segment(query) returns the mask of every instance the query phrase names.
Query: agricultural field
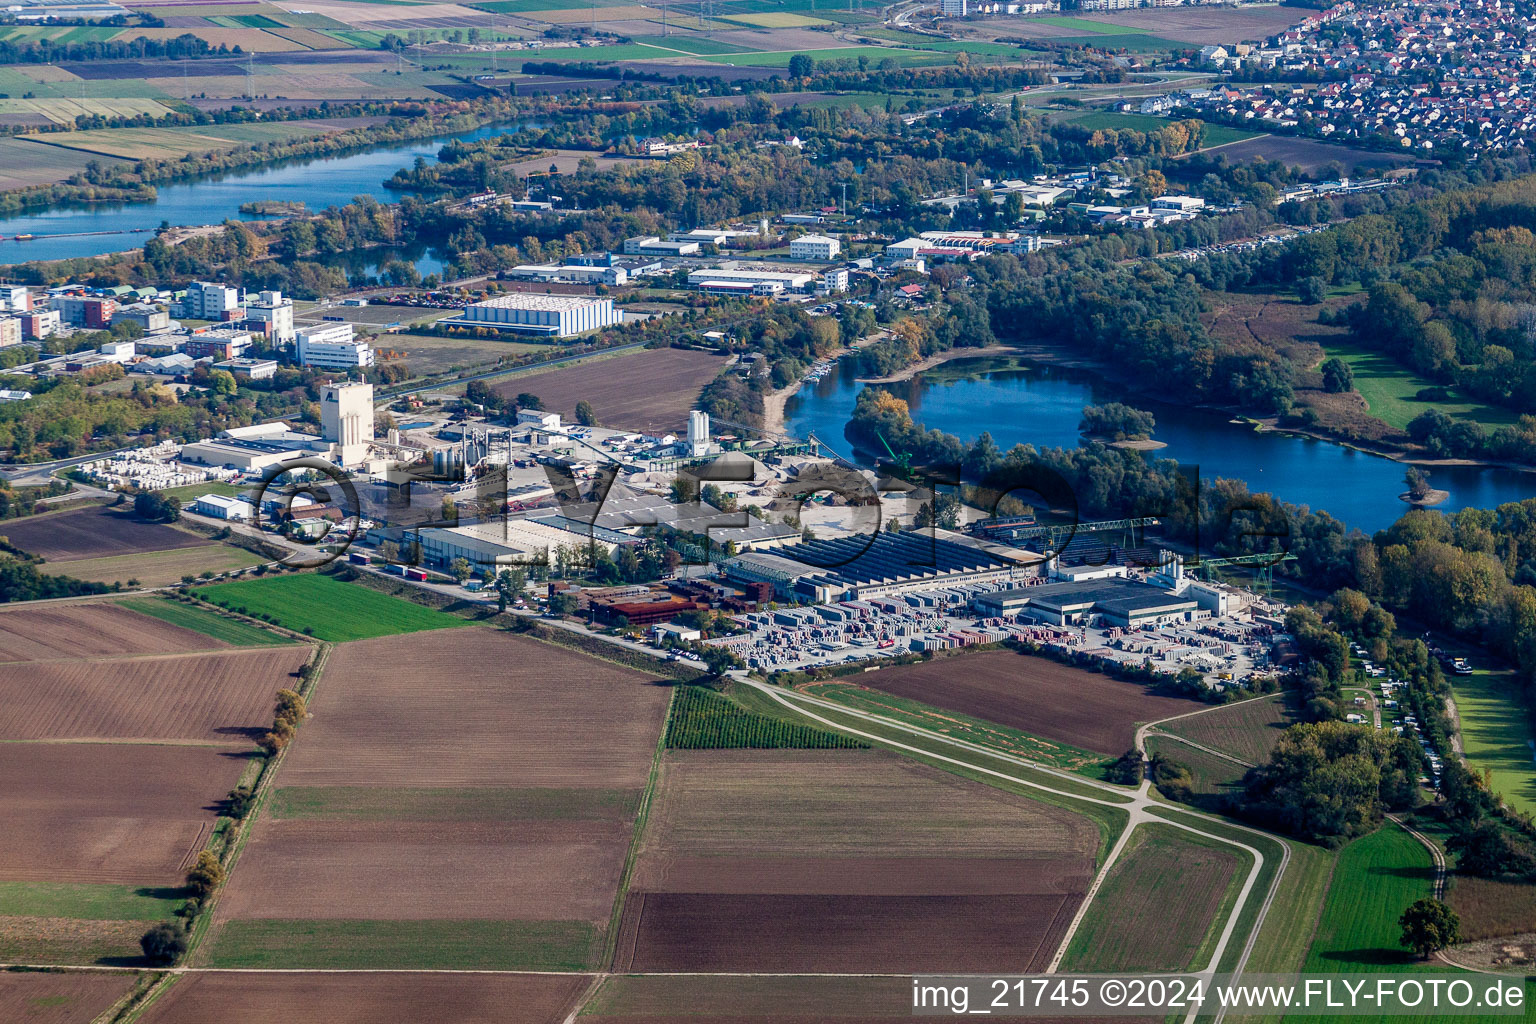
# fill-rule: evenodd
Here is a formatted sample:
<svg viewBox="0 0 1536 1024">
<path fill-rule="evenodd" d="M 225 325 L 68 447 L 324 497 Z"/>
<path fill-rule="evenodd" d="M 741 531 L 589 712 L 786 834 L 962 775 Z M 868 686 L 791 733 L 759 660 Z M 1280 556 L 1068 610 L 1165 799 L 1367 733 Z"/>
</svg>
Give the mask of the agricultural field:
<svg viewBox="0 0 1536 1024">
<path fill-rule="evenodd" d="M 130 584 L 135 579 L 141 586 L 163 586 L 179 582 L 186 576 L 196 576 L 208 571 L 215 574 L 251 567 L 267 560 L 244 549 L 227 544 L 210 544 L 184 548 L 47 563 L 39 567 L 42 574 L 63 575 L 94 582 Z"/>
<path fill-rule="evenodd" d="M 1415 900 L 1431 895 L 1434 873 L 1429 853 L 1420 843 L 1397 826 L 1387 822 L 1380 830 L 1349 843 L 1339 855 L 1324 908 L 1304 970 L 1329 972 L 1370 971 L 1402 967 L 1412 962 L 1414 956 L 1400 945 L 1399 915 Z"/>
<path fill-rule="evenodd" d="M 1497 937 L 1536 933 L 1536 885 L 1456 874 L 1451 880 L 1446 901 L 1460 915 L 1463 940 L 1468 942 Z"/>
<path fill-rule="evenodd" d="M 602 425 L 657 432 L 680 429 L 686 425 L 688 412 L 694 408 L 701 389 L 720 372 L 726 358 L 698 351 L 669 348 L 649 350 L 530 373 L 519 373 L 494 384 L 495 393 L 508 398 L 527 391 L 537 395 L 548 410 L 557 411 L 572 419 L 578 401 L 589 401 Z"/>
<path fill-rule="evenodd" d="M 292 684 L 310 649 L 302 645 L 235 650 L 221 640 L 111 603 L 72 603 L 18 608 L 0 613 L 0 695 L 10 712 L 0 727 L 0 843 L 0 959 L 86 964 L 138 962 L 137 940 L 148 922 L 167 919 L 182 896 L 181 879 L 215 826 L 217 802 L 244 777 L 253 747 L 251 736 L 269 728 L 274 691 Z"/>
<path fill-rule="evenodd" d="M 284 637 L 265 629 L 233 619 L 197 606 L 154 597 L 124 599 L 116 603 L 133 611 L 204 635 L 232 646 L 243 647 L 286 644 L 290 642 Z"/>
<path fill-rule="evenodd" d="M 1244 766 L 1191 746 L 1171 737 L 1153 735 L 1146 740 L 1145 747 L 1148 755 L 1160 755 L 1190 769 L 1192 793 L 1197 797 L 1235 795 L 1241 793 L 1241 781 L 1247 770 Z M 1192 801 L 1199 805 L 1204 802 Z"/>
<path fill-rule="evenodd" d="M 723 20 L 737 22 L 755 27 L 772 29 L 797 28 L 828 24 L 825 20 L 800 14 L 790 13 L 759 13 L 740 15 L 722 15 Z"/>
<path fill-rule="evenodd" d="M 137 1019 L 142 1024 L 188 1024 L 218 1020 L 222 1024 L 267 1024 L 278 1019 L 289 1024 L 333 1024 L 338 1021 L 452 1021 L 456 1024 L 503 1024 L 514 1007 L 517 1021 L 556 1023 L 564 1019 L 591 980 L 585 976 L 405 974 L 252 974 L 202 973 L 182 976 Z"/>
<path fill-rule="evenodd" d="M 126 607 L 109 603 L 71 603 L 40 605 L 13 605 L 0 611 L 0 663 L 137 654 L 168 654 L 219 648 L 225 644 L 180 625 L 141 615 Z"/>
<path fill-rule="evenodd" d="M 16 138 L 0 138 L 0 190 L 59 183 L 84 170 L 91 157 L 86 154 L 54 149 Z M 0 259 L 6 259 L 8 252 L 15 247 L 0 243 Z M 0 124 L 5 122 L 3 104 L 7 101 L 0 101 Z M 111 166 L 120 161 L 108 160 L 104 164 Z"/>
<path fill-rule="evenodd" d="M 94 1020 L 134 987 L 135 977 L 121 973 L 57 972 L 0 973 L 0 1019 L 15 1024 L 78 1024 Z"/>
<path fill-rule="evenodd" d="M 747 709 L 727 696 L 700 686 L 680 686 L 673 700 L 664 741 L 668 749 L 785 748 L 818 749 L 862 748 L 868 745 L 854 738 L 783 718 L 773 718 Z"/>
<path fill-rule="evenodd" d="M 321 574 L 306 573 L 224 583 L 198 589 L 193 593 L 202 600 L 255 617 L 268 616 L 280 626 L 328 641 L 338 642 L 470 625 L 467 620 Z"/>
<path fill-rule="evenodd" d="M 1389 152 L 1356 150 L 1340 145 L 1296 137 L 1265 135 L 1241 141 L 1222 150 L 1229 162 L 1238 163 L 1255 159 L 1278 160 L 1289 167 L 1299 167 L 1308 174 L 1315 174 L 1331 164 L 1340 164 L 1345 175 L 1364 176 L 1373 169 L 1377 170 L 1412 164 L 1414 157 Z"/>
<path fill-rule="evenodd" d="M 1516 810 L 1526 813 L 1536 813 L 1536 752 L 1530 732 L 1520 715 L 1511 713 L 1519 686 L 1511 672 L 1479 669 L 1470 676 L 1450 676 L 1465 756 L 1473 770 L 1487 769 L 1491 774 L 1491 788 Z"/>
<path fill-rule="evenodd" d="M 82 116 L 131 117 L 142 115 L 158 118 L 172 113 L 171 108 L 155 99 L 112 96 L 108 98 L 0 98 L 0 114 L 30 114 L 39 115 L 57 124 L 73 124 L 76 118 Z"/>
<path fill-rule="evenodd" d="M 635 819 L 661 731 L 671 689 L 640 673 L 499 630 L 481 627 L 345 643 L 332 653 L 306 724 L 289 750 L 273 797 L 254 827 L 220 903 L 207 960 L 213 966 L 480 968 L 574 970 L 594 965 L 601 956 Z M 475 863 L 477 883 L 467 887 L 451 863 Z"/>
<path fill-rule="evenodd" d="M 366 125 L 378 120 L 374 117 L 331 121 L 308 120 L 245 125 L 151 128 L 123 128 L 54 133 L 29 137 L 38 143 L 130 160 L 140 160 L 153 157 L 166 158 L 234 149 L 246 145 L 267 142 L 283 142 L 324 135 Z"/>
<path fill-rule="evenodd" d="M 504 358 L 525 354 L 534 351 L 557 352 L 551 346 L 532 343 L 460 338 L 442 338 L 425 335 L 402 333 L 379 339 L 376 356 L 379 362 L 405 362 L 414 377 L 433 376 L 463 367 L 482 366 Z"/>
<path fill-rule="evenodd" d="M 812 50 L 765 51 L 703 57 L 706 61 L 734 66 L 787 67 L 789 59 L 797 53 L 808 52 L 818 61 L 866 58 L 874 65 L 885 59 L 893 59 L 899 66 L 908 67 L 952 63 L 954 58 L 950 54 L 927 51 L 908 50 L 873 46 L 855 46 Z"/>
<path fill-rule="evenodd" d="M 1172 734 L 1229 754 L 1252 764 L 1258 764 L 1266 760 L 1284 729 L 1299 720 L 1284 694 L 1278 694 L 1224 706 L 1159 726 L 1158 731 Z"/>
<path fill-rule="evenodd" d="M 0 740 L 170 740 L 218 743 L 258 736 L 270 727 L 272 695 L 280 688 L 292 686 L 310 651 L 302 644 L 239 651 L 205 652 L 157 657 L 134 656 L 0 665 L 0 690 L 9 713 L 0 725 Z"/>
<path fill-rule="evenodd" d="M 730 751 L 669 751 L 663 763 L 623 912 L 615 966 L 617 970 L 830 971 L 984 970 L 1006 961 L 1033 970 L 1047 962 L 1091 875 L 1099 830 L 1089 819 L 875 751 Z"/>
<path fill-rule="evenodd" d="M 1296 24 L 1316 13 L 1308 8 L 1281 5 L 1233 7 L 1219 6 L 1196 6 L 1150 10 L 1095 12 L 1093 16 L 1094 32 L 1152 32 L 1187 45 L 1230 45 L 1238 42 L 1262 40 Z M 1038 19 L 1049 22 L 1086 22 L 1083 18 Z"/>
<path fill-rule="evenodd" d="M 839 683 L 806 685 L 802 690 L 815 696 L 836 701 L 852 708 L 956 738 L 994 748 L 1047 765 L 1100 777 L 1103 769 L 1109 762 L 1101 755 L 956 712 L 874 690 L 857 683 Z"/>
<path fill-rule="evenodd" d="M 1084 972 L 1181 971 L 1206 968 L 1214 944 L 1215 934 L 1250 862 L 1247 854 L 1237 848 L 1160 824 L 1144 824 L 1138 827 L 1096 894 L 1063 960 L 1063 970 Z"/>
<path fill-rule="evenodd" d="M 744 1024 L 749 1021 L 773 1021 L 782 1024 L 815 1024 L 831 1020 L 843 1024 L 888 1024 L 911 1019 L 911 983 L 904 978 L 838 977 L 824 975 L 732 977 L 691 975 L 614 976 L 607 978 L 583 1007 L 580 1019 L 585 1024 L 652 1024 L 685 1019 L 692 1024 Z"/>
<path fill-rule="evenodd" d="M 1153 695 L 1142 686 L 1055 662 L 1049 659 L 999 651 L 936 659 L 915 665 L 886 668 L 859 677 L 863 686 L 1020 730 L 1025 733 L 1113 757 L 1130 748 L 1136 723 L 1160 719 L 1197 709 L 1189 700 Z"/>
<path fill-rule="evenodd" d="M 0 881 L 95 883 L 175 887 L 212 830 L 214 816 L 209 805 L 235 786 L 245 766 L 246 748 L 106 742 L 50 743 L 6 744 L 0 756 L 0 815 L 8 823 L 0 838 Z"/>
<path fill-rule="evenodd" d="M 23 518 L 4 524 L 4 534 L 14 546 L 51 562 L 213 545 L 208 539 L 167 525 L 145 522 L 127 511 L 106 506 L 92 506 L 58 513 L 47 513 Z"/>
</svg>

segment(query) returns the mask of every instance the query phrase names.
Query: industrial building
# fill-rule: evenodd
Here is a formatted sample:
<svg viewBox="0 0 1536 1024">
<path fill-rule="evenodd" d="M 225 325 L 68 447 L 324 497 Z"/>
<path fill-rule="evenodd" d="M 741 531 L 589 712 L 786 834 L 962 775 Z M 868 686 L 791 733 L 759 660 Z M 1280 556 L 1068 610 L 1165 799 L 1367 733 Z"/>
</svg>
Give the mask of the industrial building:
<svg viewBox="0 0 1536 1024">
<path fill-rule="evenodd" d="M 939 588 L 962 583 L 992 583 L 1022 577 L 1028 570 L 972 546 L 920 533 L 881 533 L 828 540 L 809 540 L 775 553 L 749 552 L 725 563 L 726 577 L 732 581 L 771 583 L 777 596 L 784 599 L 802 598 L 818 602 L 870 599 Z"/>
<path fill-rule="evenodd" d="M 252 518 L 253 508 L 250 502 L 238 496 L 214 494 L 201 495 L 195 502 L 191 510 L 197 514 L 221 520 L 238 521 L 247 521 Z"/>
<path fill-rule="evenodd" d="M 321 414 L 322 438 L 336 445 L 336 461 L 343 467 L 358 465 L 366 458 L 368 447 L 374 438 L 375 414 L 373 400 L 373 384 L 363 382 L 346 382 L 323 387 L 321 393 Z"/>
<path fill-rule="evenodd" d="M 589 545 L 610 556 L 616 545 L 598 536 L 576 537 L 570 532 L 534 519 L 503 519 L 454 527 L 424 528 L 419 531 L 422 559 L 426 564 L 445 569 L 455 558 L 463 558 L 477 566 L 545 564 L 562 547 L 590 550 Z"/>
<path fill-rule="evenodd" d="M 790 240 L 790 255 L 792 259 L 802 259 L 820 261 L 830 261 L 837 258 L 840 251 L 840 243 L 836 238 L 818 234 L 809 234 Z"/>
<path fill-rule="evenodd" d="M 319 437 L 290 430 L 285 423 L 279 422 L 227 429 L 214 438 L 185 445 L 181 453 L 181 461 L 212 466 L 223 466 L 249 473 L 258 473 L 302 458 L 330 457 L 335 449 L 331 443 Z"/>
<path fill-rule="evenodd" d="M 702 269 L 691 271 L 688 276 L 689 285 L 702 291 L 738 294 L 773 295 L 785 292 L 807 292 L 813 285 L 817 275 L 807 271 L 789 271 L 723 267 L 712 269 Z"/>
<path fill-rule="evenodd" d="M 1056 582 L 984 595 L 976 599 L 975 606 L 982 614 L 1005 616 L 1025 615 L 1038 621 L 1058 625 L 1102 624 L 1127 628 L 1162 624 L 1190 619 L 1201 608 L 1194 596 L 1182 596 L 1149 583 L 1122 577 Z"/>
<path fill-rule="evenodd" d="M 354 328 L 349 324 L 328 323 L 319 326 L 302 328 L 296 332 L 295 358 L 300 365 L 327 369 L 348 370 L 372 366 L 374 362 L 374 351 L 367 342 L 356 338 Z"/>
<path fill-rule="evenodd" d="M 610 298 L 526 293 L 515 293 L 495 297 L 467 306 L 460 318 L 446 320 L 441 323 L 493 328 L 501 331 L 557 337 L 566 337 L 619 324 L 623 317 Z"/>
<path fill-rule="evenodd" d="M 701 501 L 676 503 L 665 497 L 653 495 L 616 496 L 610 494 L 600 507 L 588 503 L 532 511 L 529 519 L 585 536 L 594 529 L 637 538 L 650 526 L 670 532 L 708 538 L 712 545 L 722 547 L 728 543 L 743 551 L 766 550 L 800 542 L 799 530 L 782 523 L 769 523 L 741 512 L 725 513 Z"/>
</svg>

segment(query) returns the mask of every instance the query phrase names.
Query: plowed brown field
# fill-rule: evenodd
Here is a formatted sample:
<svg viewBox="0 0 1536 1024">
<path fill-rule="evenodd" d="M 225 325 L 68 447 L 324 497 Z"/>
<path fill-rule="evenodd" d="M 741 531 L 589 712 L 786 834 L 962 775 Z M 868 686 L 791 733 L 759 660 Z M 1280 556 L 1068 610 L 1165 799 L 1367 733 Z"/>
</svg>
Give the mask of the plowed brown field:
<svg viewBox="0 0 1536 1024">
<path fill-rule="evenodd" d="M 1108 755 L 1121 754 L 1131 746 L 1136 724 L 1198 710 L 1199 705 L 1184 699 L 1154 695 L 1139 684 L 1122 681 L 1043 658 L 998 651 L 937 659 L 920 664 L 883 669 L 858 677 L 858 684 Z"/>
<path fill-rule="evenodd" d="M 442 824 L 393 821 L 386 824 L 300 820 L 260 822 L 221 901 L 221 911 L 234 918 L 325 918 L 383 920 L 471 919 L 578 920 L 607 922 L 631 830 L 628 822 L 590 823 L 509 821 L 454 823 L 449 831 Z"/>
<path fill-rule="evenodd" d="M 109 603 L 89 604 L 82 603 L 26 607 L 0 612 L 0 661 L 29 661 L 57 658 L 76 658 L 106 655 L 164 653 L 223 648 L 229 645 L 204 635 Z"/>
<path fill-rule="evenodd" d="M 874 972 L 1040 969 L 1048 962 L 1091 879 L 1099 832 L 1086 818 L 874 751 L 672 751 L 663 765 L 618 935 L 617 970 L 825 971 Z"/>
<path fill-rule="evenodd" d="M 14 546 L 50 561 L 57 561 L 209 545 L 212 541 L 162 524 L 145 522 L 129 513 L 101 506 L 94 506 L 65 512 L 21 519 L 6 523 L 4 534 Z"/>
<path fill-rule="evenodd" d="M 179 885 L 186 866 L 204 843 L 215 820 L 212 804 L 234 786 L 247 760 L 241 753 L 204 746 L 82 743 L 0 743 L 0 880 Z"/>
<path fill-rule="evenodd" d="M 135 657 L 0 664 L 0 698 L 7 710 L 0 722 L 0 740 L 73 739 L 150 739 L 230 742 L 270 728 L 272 700 L 277 689 L 296 684 L 293 675 L 303 664 L 310 650 L 304 645 L 249 650 L 153 657 Z"/>
<path fill-rule="evenodd" d="M 511 378 L 493 387 L 497 394 L 509 398 L 525 392 L 539 396 L 545 408 L 572 416 L 578 402 L 588 400 L 602 425 L 645 431 L 678 430 L 686 425 L 689 411 L 695 407 L 700 391 L 725 366 L 726 358 L 705 352 L 668 348 L 649 350 Z"/>
<path fill-rule="evenodd" d="M 641 673 L 497 630 L 473 628 L 388 637 L 345 644 L 332 655 L 309 722 L 287 758 L 281 780 L 284 786 L 526 786 L 638 788 L 644 785 L 670 691 Z"/>
<path fill-rule="evenodd" d="M 128 991 L 135 980 L 132 975 L 76 972 L 64 973 L 7 973 L 0 973 L 0 1020 L 12 1024 L 88 1024 Z"/>
<path fill-rule="evenodd" d="M 441 1021 L 456 1024 L 559 1024 L 591 979 L 582 975 L 551 976 L 411 973 L 327 974 L 234 974 L 213 972 L 184 976 L 141 1017 L 142 1024 L 269 1024 L 403 1024 L 407 1022 Z"/>
</svg>

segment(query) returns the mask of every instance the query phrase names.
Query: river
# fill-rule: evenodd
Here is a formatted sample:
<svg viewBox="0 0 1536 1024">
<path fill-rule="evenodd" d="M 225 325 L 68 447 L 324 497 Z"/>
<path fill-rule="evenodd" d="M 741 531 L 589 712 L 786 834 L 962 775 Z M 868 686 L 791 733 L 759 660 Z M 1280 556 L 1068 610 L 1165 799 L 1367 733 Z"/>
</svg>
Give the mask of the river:
<svg viewBox="0 0 1536 1024">
<path fill-rule="evenodd" d="M 1213 412 L 1136 397 L 1091 376 L 1052 369 L 1007 369 L 984 372 L 987 365 L 955 362 L 906 382 L 882 386 L 907 401 L 916 422 L 971 440 L 988 430 L 1003 451 L 1020 442 L 1042 447 L 1076 447 L 1081 440 L 1077 427 L 1083 406 L 1120 400 L 1155 413 L 1155 438 L 1168 446 L 1152 455 L 1198 466 L 1202 481 L 1222 477 L 1242 480 L 1255 492 L 1270 492 L 1283 500 L 1323 511 L 1368 533 L 1388 526 L 1409 507 L 1397 497 L 1403 490 L 1404 464 L 1335 444 L 1274 432 L 1260 432 Z M 855 361 L 843 360 L 820 382 L 809 384 L 789 400 L 785 411 L 787 432 L 803 437 L 812 432 L 837 452 L 873 466 L 874 453 L 856 452 L 844 434 L 860 389 Z M 1441 510 L 1491 506 L 1536 496 L 1536 474 L 1485 467 L 1437 467 L 1431 470 L 1432 484 L 1451 493 Z"/>
<path fill-rule="evenodd" d="M 465 133 L 391 144 L 342 155 L 288 160 L 259 167 L 230 171 L 157 186 L 158 197 L 153 202 L 70 204 L 0 219 L 0 264 L 94 256 L 142 246 L 163 220 L 174 226 L 214 224 L 230 219 L 253 220 L 266 218 L 239 213 L 240 204 L 254 200 L 303 201 L 311 212 L 342 205 L 363 194 L 387 203 L 398 202 L 404 194 L 382 184 L 400 168 L 412 165 L 418 156 L 435 163 L 437 153 L 448 139 L 474 140 L 517 130 L 515 126 L 487 126 Z M 441 263 L 425 259 L 418 266 L 423 274 L 441 270 Z M 40 236 L 28 241 L 15 241 L 15 235 L 28 233 Z"/>
</svg>

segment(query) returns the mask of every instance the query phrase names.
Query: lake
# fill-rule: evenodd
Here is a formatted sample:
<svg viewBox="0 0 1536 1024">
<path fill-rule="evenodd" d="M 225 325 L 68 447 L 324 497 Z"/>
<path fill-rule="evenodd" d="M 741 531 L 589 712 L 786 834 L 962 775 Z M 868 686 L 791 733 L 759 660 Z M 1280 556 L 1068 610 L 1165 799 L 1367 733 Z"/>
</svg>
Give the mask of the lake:
<svg viewBox="0 0 1536 1024">
<path fill-rule="evenodd" d="M 412 165 L 418 156 L 434 163 L 441 146 L 451 138 L 471 141 L 515 131 L 517 126 L 485 126 L 470 132 L 391 144 L 342 155 L 282 161 L 275 164 L 221 173 L 157 186 L 158 199 L 146 203 L 70 204 L 0 219 L 0 264 L 94 256 L 142 246 L 164 220 L 174 226 L 221 223 L 225 220 L 260 220 L 264 217 L 239 213 L 241 203 L 256 200 L 302 201 L 313 212 L 348 203 L 357 196 L 369 195 L 385 203 L 398 202 L 405 194 L 382 185 L 398 169 Z M 13 236 L 26 233 L 52 237 L 39 237 L 29 241 L 16 241 Z M 423 274 L 441 270 L 441 264 L 419 266 Z"/>
<path fill-rule="evenodd" d="M 985 371 L 984 365 L 969 364 L 979 372 L 961 376 L 968 364 L 956 362 L 907 382 L 882 386 L 907 402 L 916 422 L 971 440 L 988 430 L 1003 451 L 1021 442 L 1041 447 L 1076 447 L 1081 440 L 1077 427 L 1084 405 L 1122 401 L 1153 412 L 1156 418 L 1155 439 L 1168 445 L 1152 455 L 1198 466 L 1202 481 L 1222 477 L 1243 480 L 1254 492 L 1269 492 L 1286 501 L 1326 512 L 1369 533 L 1388 526 L 1409 507 L 1396 496 L 1403 491 L 1404 464 L 1332 443 L 1273 432 L 1262 432 L 1209 411 L 1151 401 L 1086 375 L 1042 368 Z M 842 361 L 822 381 L 807 385 L 786 405 L 786 431 L 801 438 L 813 432 L 834 450 L 865 465 L 874 465 L 874 453 L 856 452 L 844 433 L 861 386 L 853 359 Z M 1486 507 L 1536 496 L 1536 474 L 1482 467 L 1439 467 L 1430 471 L 1433 485 L 1450 492 L 1450 499 L 1436 508 L 1448 512 L 1467 507 Z"/>
</svg>

